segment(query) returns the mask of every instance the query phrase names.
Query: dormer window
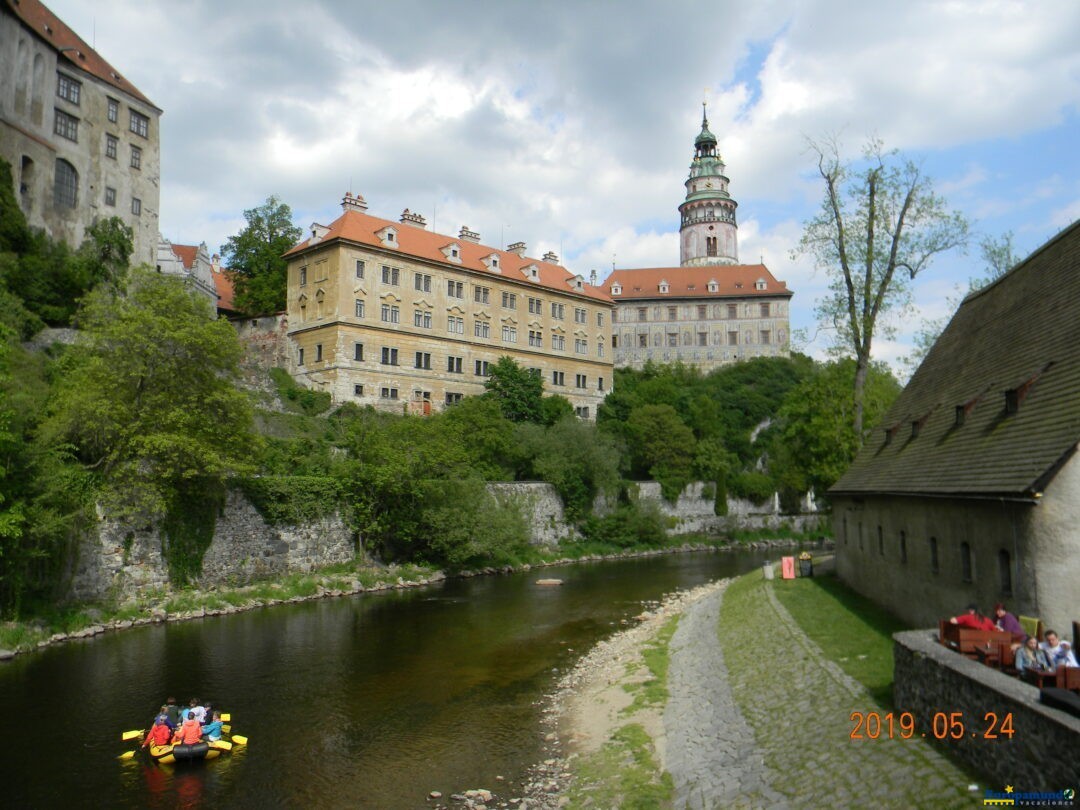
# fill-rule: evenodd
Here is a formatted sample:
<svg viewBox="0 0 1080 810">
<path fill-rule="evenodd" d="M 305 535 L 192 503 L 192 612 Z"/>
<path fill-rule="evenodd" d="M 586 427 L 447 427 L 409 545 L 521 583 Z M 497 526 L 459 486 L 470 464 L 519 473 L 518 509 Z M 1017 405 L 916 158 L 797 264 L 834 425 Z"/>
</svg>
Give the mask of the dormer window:
<svg viewBox="0 0 1080 810">
<path fill-rule="evenodd" d="M 539 281 L 539 270 L 537 264 L 530 264 L 521 268 L 522 274 L 528 279 L 534 281 Z"/>
<path fill-rule="evenodd" d="M 571 281 L 571 285 L 575 290 L 580 291 L 583 289 L 584 279 L 581 275 L 578 275 L 573 277 Z"/>
<path fill-rule="evenodd" d="M 767 283 L 764 278 L 759 278 L 755 283 L 755 289 L 760 291 L 767 290 Z"/>
<path fill-rule="evenodd" d="M 440 248 L 441 251 L 448 261 L 457 264 L 462 262 L 460 244 L 453 242 Z"/>
<path fill-rule="evenodd" d="M 392 226 L 387 226 L 375 232 L 375 234 L 384 246 L 396 247 L 398 243 L 396 237 L 396 229 Z"/>
<path fill-rule="evenodd" d="M 718 283 L 714 278 L 708 282 L 708 291 L 714 293 L 718 291 Z"/>
<path fill-rule="evenodd" d="M 621 284 L 616 283 L 611 286 L 611 295 L 620 295 L 622 291 Z"/>
<path fill-rule="evenodd" d="M 483 264 L 490 270 L 494 272 L 500 272 L 500 258 L 498 254 L 492 253 L 482 259 Z"/>
<path fill-rule="evenodd" d="M 661 294 L 667 294 L 669 291 L 669 284 L 665 279 L 660 281 L 658 289 Z"/>
</svg>

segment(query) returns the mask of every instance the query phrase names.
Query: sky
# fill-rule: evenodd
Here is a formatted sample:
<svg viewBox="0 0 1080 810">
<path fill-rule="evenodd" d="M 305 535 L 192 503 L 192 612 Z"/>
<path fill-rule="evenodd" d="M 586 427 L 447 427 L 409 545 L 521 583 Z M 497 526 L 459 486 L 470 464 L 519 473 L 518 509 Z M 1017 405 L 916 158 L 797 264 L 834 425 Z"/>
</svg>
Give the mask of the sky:
<svg viewBox="0 0 1080 810">
<path fill-rule="evenodd" d="M 162 109 L 160 229 L 174 243 L 208 245 L 212 253 L 246 224 L 242 213 L 276 195 L 291 206 L 299 226 L 336 219 L 344 192 L 362 193 L 372 214 L 396 221 L 405 207 L 425 215 L 430 229 L 454 235 L 466 224 L 489 246 L 524 241 L 533 257 L 552 249 L 570 271 L 603 279 L 611 269 L 678 265 L 678 213 L 704 99 L 738 206 L 740 260 L 764 263 L 793 290 L 791 326 L 806 337 L 796 348 L 822 358 L 831 334 L 816 324 L 814 309 L 829 280 L 807 257 L 791 257 L 805 222 L 820 206 L 823 188 L 806 141 L 835 136 L 853 159 L 872 136 L 917 162 L 951 206 L 971 219 L 976 243 L 966 252 L 942 256 L 914 281 L 914 309 L 895 315 L 875 346 L 874 357 L 897 365 L 922 319 L 944 317 L 984 268 L 976 240 L 1012 232 L 1016 251 L 1025 256 L 1080 216 L 1080 4 L 1072 0 L 888 2 L 826 0 L 685 2 L 500 0 L 308 1 L 46 0 L 49 7 Z"/>
</svg>

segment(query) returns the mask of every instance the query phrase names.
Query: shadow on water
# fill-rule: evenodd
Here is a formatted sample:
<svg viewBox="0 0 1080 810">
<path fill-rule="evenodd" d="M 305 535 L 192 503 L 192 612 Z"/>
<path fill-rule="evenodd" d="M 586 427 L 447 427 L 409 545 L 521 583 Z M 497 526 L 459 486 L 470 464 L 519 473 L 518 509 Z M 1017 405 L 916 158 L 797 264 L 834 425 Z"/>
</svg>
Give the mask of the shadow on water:
<svg viewBox="0 0 1080 810">
<path fill-rule="evenodd" d="M 424 807 L 427 793 L 483 787 L 513 795 L 525 768 L 540 756 L 538 700 L 583 652 L 641 610 L 642 602 L 761 565 L 762 553 L 736 552 L 687 554 L 578 565 L 519 574 L 448 581 L 426 588 L 304 603 L 164 626 L 149 626 L 47 649 L 0 666 L 0 723 L 7 750 L 0 760 L 0 778 L 8 806 L 94 805 L 112 807 L 295 806 L 406 808 Z M 132 744 L 120 742 L 121 731 L 145 724 L 168 695 L 185 700 L 195 695 L 233 713 L 235 730 L 250 737 L 250 745 L 212 763 L 171 769 L 114 758 Z M 535 586 L 538 576 L 562 578 L 566 584 L 555 589 Z"/>
</svg>

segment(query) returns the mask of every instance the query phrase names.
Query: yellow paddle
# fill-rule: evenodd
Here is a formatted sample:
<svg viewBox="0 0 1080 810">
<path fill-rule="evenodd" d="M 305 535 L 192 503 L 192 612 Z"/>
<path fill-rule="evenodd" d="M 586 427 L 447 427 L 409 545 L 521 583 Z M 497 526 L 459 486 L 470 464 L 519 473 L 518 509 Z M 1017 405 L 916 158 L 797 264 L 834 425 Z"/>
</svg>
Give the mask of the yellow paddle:
<svg viewBox="0 0 1080 810">
<path fill-rule="evenodd" d="M 221 713 L 220 718 L 222 722 L 231 722 L 231 713 Z"/>
<path fill-rule="evenodd" d="M 138 738 L 144 734 L 144 730 L 130 730 L 122 733 L 122 741 L 125 741 Z"/>
<path fill-rule="evenodd" d="M 245 736 L 233 734 L 231 737 L 231 739 L 234 744 L 243 746 L 248 744 L 248 738 Z"/>
<path fill-rule="evenodd" d="M 130 760 L 135 756 L 136 752 L 135 750 L 125 752 L 118 756 L 118 760 Z"/>
<path fill-rule="evenodd" d="M 223 740 L 210 741 L 210 746 L 219 750 L 228 751 L 232 750 L 233 744 L 228 741 Z"/>
</svg>

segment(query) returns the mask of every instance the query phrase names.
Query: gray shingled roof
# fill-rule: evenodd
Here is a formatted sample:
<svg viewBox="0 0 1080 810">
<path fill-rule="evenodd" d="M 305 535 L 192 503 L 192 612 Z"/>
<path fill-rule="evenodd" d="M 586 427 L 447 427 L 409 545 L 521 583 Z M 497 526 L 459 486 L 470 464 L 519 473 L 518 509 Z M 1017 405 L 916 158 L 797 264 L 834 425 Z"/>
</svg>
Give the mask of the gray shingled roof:
<svg viewBox="0 0 1080 810">
<path fill-rule="evenodd" d="M 881 493 L 1008 497 L 1029 497 L 1041 491 L 1080 441 L 1080 220 L 1062 232 L 1003 278 L 966 298 L 902 393 L 844 475 L 829 491 L 834 494 L 864 494 Z M 1019 403 L 1015 413 L 1008 413 L 1005 394 L 1012 389 Z M 966 410 L 961 422 L 958 405 Z"/>
</svg>

